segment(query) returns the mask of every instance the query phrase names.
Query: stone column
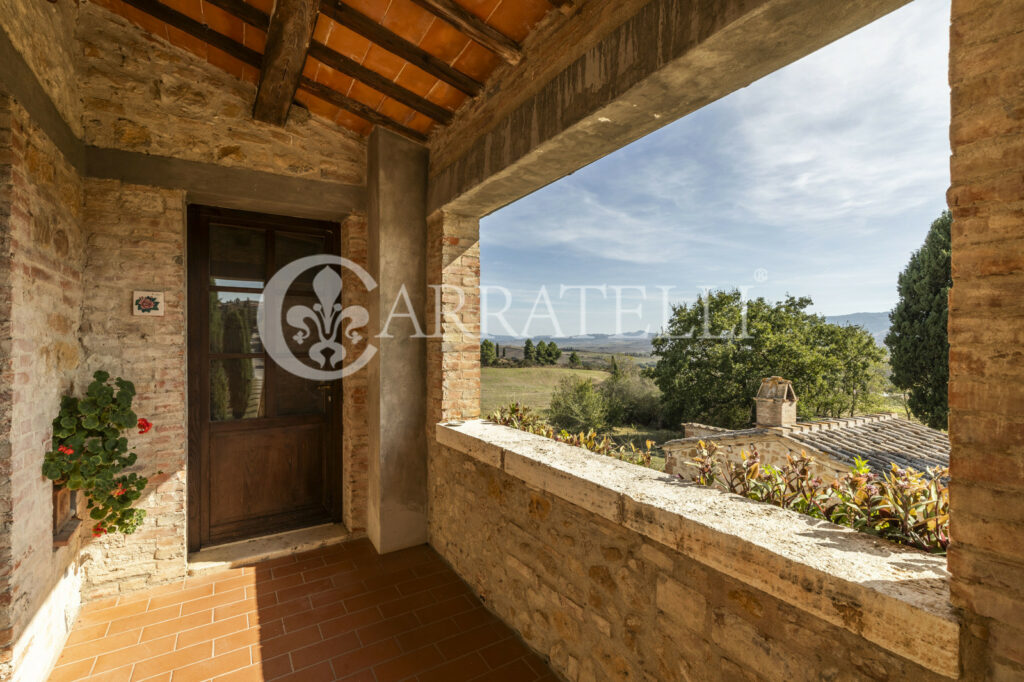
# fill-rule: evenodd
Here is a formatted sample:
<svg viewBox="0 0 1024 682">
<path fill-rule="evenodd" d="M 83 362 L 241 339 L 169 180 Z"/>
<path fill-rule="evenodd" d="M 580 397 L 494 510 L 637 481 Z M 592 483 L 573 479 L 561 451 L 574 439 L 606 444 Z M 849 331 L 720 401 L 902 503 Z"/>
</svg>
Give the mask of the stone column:
<svg viewBox="0 0 1024 682">
<path fill-rule="evenodd" d="M 384 553 L 424 543 L 427 538 L 426 505 L 426 442 L 424 429 L 426 409 L 426 342 L 423 325 L 426 306 L 426 229 L 425 210 L 428 151 L 423 147 L 377 126 L 370 136 L 368 151 L 368 192 L 367 241 L 369 270 L 379 286 L 369 295 L 370 329 L 375 330 L 377 351 L 367 370 L 368 442 L 367 533 L 378 551 Z"/>
<path fill-rule="evenodd" d="M 430 298 L 428 354 L 428 438 L 433 439 L 433 426 L 439 422 L 455 419 L 472 419 L 480 416 L 480 276 L 479 219 L 438 210 L 428 218 L 428 294 Z"/>
<path fill-rule="evenodd" d="M 953 214 L 952 239 L 953 286 L 950 297 L 949 334 L 950 347 L 951 531 L 953 541 L 949 553 L 953 601 L 964 613 L 962 660 L 966 680 L 1024 679 L 1024 364 L 1020 350 L 1024 339 L 1024 92 L 1024 31 L 1024 3 L 992 0 L 952 0 L 950 79 L 952 91 L 950 208 Z"/>
</svg>

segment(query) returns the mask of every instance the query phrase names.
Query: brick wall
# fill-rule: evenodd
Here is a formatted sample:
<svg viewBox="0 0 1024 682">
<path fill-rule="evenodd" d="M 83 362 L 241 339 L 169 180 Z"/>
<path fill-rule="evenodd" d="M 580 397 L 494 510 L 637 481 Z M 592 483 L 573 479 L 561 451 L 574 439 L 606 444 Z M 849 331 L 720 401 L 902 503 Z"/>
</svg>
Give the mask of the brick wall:
<svg viewBox="0 0 1024 682">
<path fill-rule="evenodd" d="M 342 379 L 343 402 L 342 409 L 343 519 L 346 528 L 355 533 L 365 532 L 367 525 L 369 422 L 367 397 L 368 383 L 368 371 L 364 369 Z M 342 256 L 364 268 L 368 267 L 368 237 L 366 216 L 362 214 L 353 214 L 342 225 Z M 342 272 L 343 278 L 343 307 L 353 305 L 369 308 L 369 294 L 356 274 L 345 268 Z M 360 357 L 367 345 L 367 330 L 362 330 L 360 341 L 354 342 L 346 337 L 344 341 L 348 363 Z"/>
<path fill-rule="evenodd" d="M 0 296 L 0 397 L 0 515 L 0 677 L 13 668 L 20 679 L 36 679 L 45 674 L 78 609 L 77 572 L 74 562 L 78 541 L 56 551 L 53 546 L 51 482 L 40 474 L 44 453 L 50 449 L 51 426 L 61 395 L 73 387 L 81 356 L 78 345 L 84 241 L 81 226 L 82 183 L 77 174 L 17 102 L 0 97 L 0 232 L 2 236 Z M 69 599 L 47 602 L 51 593 L 67 593 Z"/>
<path fill-rule="evenodd" d="M 112 534 L 90 543 L 84 550 L 84 595 L 88 598 L 125 592 L 185 575 L 185 469 L 186 465 L 185 326 L 184 198 L 182 192 L 123 184 L 118 181 L 87 179 L 85 189 L 85 218 L 87 242 L 81 336 L 83 363 L 79 380 L 84 384 L 98 368 L 134 382 L 137 393 L 133 410 L 152 421 L 155 427 L 146 435 L 131 435 L 130 443 L 140 455 L 134 469 L 150 480 L 139 506 L 147 510 L 145 524 L 130 536 Z M 164 291 L 166 311 L 163 317 L 132 316 L 131 307 L 132 290 Z"/>
<path fill-rule="evenodd" d="M 954 0 L 951 35 L 950 76 L 952 91 L 950 208 L 953 214 L 952 260 L 954 285 L 950 297 L 949 337 L 950 341 L 951 532 L 953 540 L 948 563 L 954 576 L 953 599 L 965 610 L 964 648 L 969 679 L 1024 679 L 1024 411 L 1024 357 L 1021 352 L 1024 337 L 1024 141 L 1024 4 L 1017 2 Z"/>
<path fill-rule="evenodd" d="M 693 560 L 679 552 L 551 494 L 536 489 L 494 467 L 436 443 L 429 460 L 431 544 L 503 620 L 515 628 L 532 648 L 549 657 L 553 668 L 570 681 L 583 680 L 930 680 L 943 678 L 864 639 L 852 631 L 831 624 Z M 737 550 L 736 562 L 751 561 Z"/>
<path fill-rule="evenodd" d="M 480 275 L 479 220 L 439 211 L 428 217 L 427 270 L 428 287 L 427 316 L 427 416 L 428 442 L 433 439 L 433 424 L 449 419 L 467 419 L 479 416 L 480 404 Z M 435 315 L 439 295 L 442 315 Z"/>
<path fill-rule="evenodd" d="M 252 120 L 251 111 L 256 87 L 232 76 L 196 56 L 139 29 L 125 19 L 85 1 L 81 7 L 78 34 L 82 50 L 80 91 L 84 107 L 84 134 L 87 144 L 294 176 L 358 184 L 365 181 L 365 141 L 352 132 L 313 116 L 300 107 L 293 107 L 286 126 L 278 127 Z"/>
</svg>

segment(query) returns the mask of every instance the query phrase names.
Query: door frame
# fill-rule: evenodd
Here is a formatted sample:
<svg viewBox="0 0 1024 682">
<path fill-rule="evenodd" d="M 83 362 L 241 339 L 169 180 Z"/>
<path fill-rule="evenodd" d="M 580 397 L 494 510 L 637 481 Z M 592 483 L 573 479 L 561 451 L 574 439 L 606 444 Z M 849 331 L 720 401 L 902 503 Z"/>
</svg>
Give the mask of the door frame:
<svg viewBox="0 0 1024 682">
<path fill-rule="evenodd" d="M 278 228 L 293 232 L 326 230 L 332 234 L 331 253 L 341 255 L 341 227 L 339 222 L 307 219 L 189 203 L 186 214 L 186 355 L 187 379 L 186 383 L 187 429 L 186 505 L 187 551 L 194 552 L 204 547 L 219 544 L 215 542 L 203 543 L 203 507 L 204 465 L 210 440 L 210 422 L 204 418 L 203 384 L 209 373 L 203 370 L 203 342 L 206 337 L 209 316 L 207 290 L 202 279 L 206 272 L 203 266 L 208 260 L 209 236 L 204 219 L 216 218 L 250 227 Z M 328 498 L 325 502 L 331 521 L 340 522 L 343 514 L 342 415 L 343 410 L 341 380 L 336 380 L 332 391 L 328 418 L 327 441 L 324 445 L 326 471 L 324 491 Z M 273 361 L 267 354 L 265 362 L 267 375 Z"/>
</svg>

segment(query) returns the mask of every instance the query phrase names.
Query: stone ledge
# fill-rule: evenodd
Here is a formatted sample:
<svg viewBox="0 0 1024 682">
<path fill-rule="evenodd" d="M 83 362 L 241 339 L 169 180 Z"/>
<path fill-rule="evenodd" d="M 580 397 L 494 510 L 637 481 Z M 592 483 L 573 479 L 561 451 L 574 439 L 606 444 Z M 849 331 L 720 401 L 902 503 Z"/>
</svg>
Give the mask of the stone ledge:
<svg viewBox="0 0 1024 682">
<path fill-rule="evenodd" d="M 959 624 L 950 600 L 945 558 L 888 543 L 846 528 L 716 490 L 680 481 L 663 473 L 616 460 L 532 434 L 483 421 L 470 421 L 459 424 L 437 424 L 436 441 L 633 531 L 672 548 L 713 569 L 730 576 L 828 622 L 851 631 L 885 649 L 949 678 L 959 677 Z"/>
</svg>

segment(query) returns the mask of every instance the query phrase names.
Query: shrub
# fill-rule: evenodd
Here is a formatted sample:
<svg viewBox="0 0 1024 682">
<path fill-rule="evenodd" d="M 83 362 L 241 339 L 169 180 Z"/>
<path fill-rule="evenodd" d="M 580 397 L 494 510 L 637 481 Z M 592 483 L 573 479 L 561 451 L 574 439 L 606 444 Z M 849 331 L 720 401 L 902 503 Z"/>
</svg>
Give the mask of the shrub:
<svg viewBox="0 0 1024 682">
<path fill-rule="evenodd" d="M 607 422 L 613 425 L 630 425 L 634 424 L 655 425 L 660 421 L 660 393 L 653 380 L 640 374 L 633 367 L 628 370 L 617 372 L 600 384 L 598 388 L 606 403 L 607 409 Z"/>
<path fill-rule="evenodd" d="M 780 467 L 762 465 L 756 449 L 752 454 L 742 453 L 742 464 L 719 460 L 714 443 L 708 448 L 702 440 L 698 453 L 689 464 L 697 469 L 692 480 L 702 485 L 713 486 L 753 499 L 796 511 L 933 553 L 945 553 L 949 543 L 949 521 L 948 468 L 937 467 L 924 472 L 900 468 L 895 463 L 889 472 L 879 475 L 871 472 L 865 461 L 858 458 L 851 472 L 827 485 L 811 474 L 812 459 L 803 453 L 798 457 L 787 456 L 787 464 Z"/>
<path fill-rule="evenodd" d="M 637 448 L 635 444 L 619 445 L 606 435 L 600 435 L 594 430 L 571 433 L 565 430 L 557 431 L 529 408 L 516 401 L 505 407 L 500 408 L 489 417 L 490 421 L 538 435 L 571 445 L 584 448 L 598 454 L 614 457 L 621 460 L 647 467 L 652 467 L 652 450 L 655 444 L 651 441 L 646 441 L 644 449 Z"/>
<path fill-rule="evenodd" d="M 109 385 L 107 372 L 97 371 L 82 400 L 68 395 L 62 398 L 60 412 L 53 422 L 52 451 L 45 453 L 42 473 L 58 485 L 65 485 L 72 490 L 81 490 L 87 498 L 91 517 L 96 523 L 93 527 L 94 537 L 114 530 L 127 534 L 133 533 L 145 518 L 145 510 L 133 508 L 149 480 L 134 473 L 124 474 L 120 472 L 136 463 L 137 455 L 129 450 L 124 431 L 135 426 L 144 434 L 152 426 L 147 420 L 138 418 L 131 408 L 135 391 L 133 384 L 119 377 L 114 380 L 114 386 Z"/>
<path fill-rule="evenodd" d="M 604 398 L 598 390 L 592 380 L 569 376 L 561 379 L 552 396 L 549 411 L 551 422 L 557 427 L 571 431 L 603 431 L 607 423 L 607 406 Z"/>
</svg>

